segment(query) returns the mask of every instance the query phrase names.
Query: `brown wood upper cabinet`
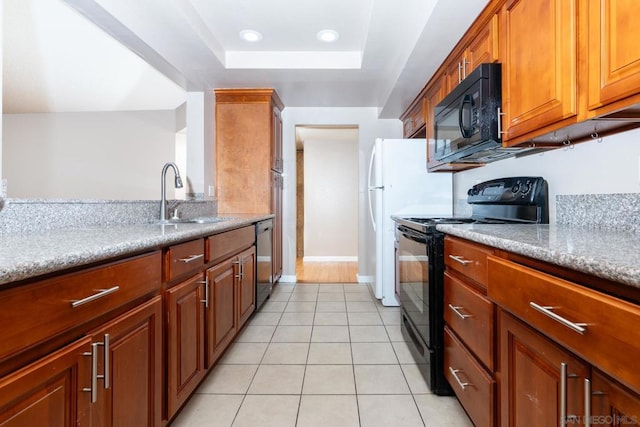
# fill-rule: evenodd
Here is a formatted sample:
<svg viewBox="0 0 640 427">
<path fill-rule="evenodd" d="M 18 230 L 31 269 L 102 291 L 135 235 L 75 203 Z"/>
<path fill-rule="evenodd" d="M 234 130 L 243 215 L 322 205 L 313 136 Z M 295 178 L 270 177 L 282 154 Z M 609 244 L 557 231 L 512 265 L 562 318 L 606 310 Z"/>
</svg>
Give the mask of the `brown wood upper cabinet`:
<svg viewBox="0 0 640 427">
<path fill-rule="evenodd" d="M 273 89 L 216 89 L 215 121 L 216 159 L 216 192 L 218 199 L 218 211 L 219 215 L 238 213 L 271 213 L 270 171 L 282 171 L 282 136 L 280 112 L 284 107 L 277 94 Z"/>
<path fill-rule="evenodd" d="M 640 16 L 640 2 L 632 0 L 609 0 L 605 1 L 589 1 L 584 4 L 588 11 L 588 32 L 589 36 L 588 57 L 588 72 L 589 78 L 588 99 L 589 109 L 604 113 L 618 109 L 623 105 L 639 103 L 638 99 L 632 99 L 619 103 L 615 103 L 631 96 L 639 97 L 640 87 L 640 46 L 638 42 L 638 27 L 636 17 Z M 612 104 L 610 108 L 600 108 Z"/>
<path fill-rule="evenodd" d="M 424 98 L 420 97 L 414 101 L 414 102 L 408 111 L 399 118 L 403 123 L 403 134 L 404 138 L 421 138 L 425 137 L 425 111 Z"/>
<path fill-rule="evenodd" d="M 481 27 L 473 34 L 473 38 L 464 47 L 460 54 L 453 53 L 454 57 L 449 59 L 445 68 L 445 72 L 447 84 L 447 92 L 449 92 L 454 88 L 476 68 L 480 63 L 494 62 L 498 60 L 498 18 L 495 14 L 487 24 Z"/>
<path fill-rule="evenodd" d="M 502 88 L 503 132 L 503 144 L 510 146 L 528 140 L 533 132 L 544 133 L 545 129 L 557 128 L 574 123 L 578 112 L 577 93 L 577 80 L 578 12 L 576 0 L 509 0 L 500 11 L 500 57 L 502 64 L 503 84 Z"/>
</svg>

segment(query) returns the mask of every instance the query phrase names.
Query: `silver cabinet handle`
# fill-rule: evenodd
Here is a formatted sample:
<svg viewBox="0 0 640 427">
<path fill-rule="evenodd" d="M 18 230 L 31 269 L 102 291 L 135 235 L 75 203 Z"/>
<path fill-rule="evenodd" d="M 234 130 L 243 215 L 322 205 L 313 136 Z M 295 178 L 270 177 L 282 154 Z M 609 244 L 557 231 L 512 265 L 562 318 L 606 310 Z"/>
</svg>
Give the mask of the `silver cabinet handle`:
<svg viewBox="0 0 640 427">
<path fill-rule="evenodd" d="M 555 308 L 551 306 L 542 306 L 532 302 L 528 304 L 533 308 L 563 325 L 572 330 L 582 335 L 584 335 L 587 329 L 587 323 L 576 323 L 572 322 L 557 314 L 552 311 Z"/>
<path fill-rule="evenodd" d="M 185 263 L 189 263 L 196 260 L 204 257 L 204 254 L 195 254 L 193 255 L 189 255 L 188 257 L 184 258 L 180 258 L 179 261 Z"/>
<path fill-rule="evenodd" d="M 451 255 L 450 253 L 449 258 L 450 258 L 454 260 L 463 265 L 465 265 L 473 263 L 473 261 L 464 259 L 463 256 L 459 255 Z"/>
<path fill-rule="evenodd" d="M 104 339 L 103 343 L 97 343 L 103 345 L 104 359 L 103 357 L 104 363 L 104 372 L 102 376 L 104 389 L 110 389 L 110 334 L 104 334 Z"/>
<path fill-rule="evenodd" d="M 584 384 L 584 406 L 585 414 L 584 427 L 591 427 L 591 381 L 585 377 Z"/>
<path fill-rule="evenodd" d="M 502 131 L 502 116 L 506 114 L 503 112 L 502 111 L 500 107 L 497 108 L 497 112 L 498 124 L 497 122 L 498 128 L 498 137 L 500 138 L 502 134 L 507 133 Z"/>
<path fill-rule="evenodd" d="M 567 417 L 567 364 L 563 362 L 560 366 L 560 403 L 560 421 L 559 425 L 562 426 L 566 425 Z"/>
<path fill-rule="evenodd" d="M 209 293 L 208 276 L 205 276 L 205 280 L 204 281 L 200 281 L 199 283 L 204 285 L 205 289 L 205 295 L 204 300 L 200 300 L 202 301 L 200 302 L 205 304 L 205 308 L 209 309 Z"/>
<path fill-rule="evenodd" d="M 118 286 L 113 287 L 108 289 L 99 289 L 97 293 L 87 297 L 79 300 L 75 300 L 71 301 L 71 308 L 75 308 L 90 302 L 94 301 L 117 291 L 121 288 Z"/>
<path fill-rule="evenodd" d="M 452 304 L 448 304 L 449 308 L 463 320 L 464 320 L 467 318 L 472 317 L 472 315 L 464 314 L 458 311 L 464 307 L 458 306 L 453 306 Z"/>
<path fill-rule="evenodd" d="M 460 84 L 462 80 L 461 74 L 462 66 L 460 62 L 458 64 L 458 84 Z"/>
<path fill-rule="evenodd" d="M 462 382 L 458 376 L 457 374 L 463 371 L 456 369 L 454 369 L 450 366 L 448 369 L 453 376 L 456 381 L 463 391 L 465 390 L 467 386 L 473 385 L 467 382 Z"/>
<path fill-rule="evenodd" d="M 468 63 L 469 62 L 465 59 L 467 58 L 463 58 L 463 63 L 462 61 L 463 67 L 463 79 L 467 77 L 466 70 L 466 66 Z"/>
<path fill-rule="evenodd" d="M 98 375 L 97 371 L 98 367 L 98 343 L 91 343 L 91 352 L 86 352 L 82 354 L 85 356 L 91 356 L 91 386 L 88 388 L 83 388 L 83 392 L 91 392 L 91 403 L 95 403 L 97 400 L 97 387 Z"/>
<path fill-rule="evenodd" d="M 238 265 L 238 274 L 237 274 L 234 276 L 238 279 L 243 279 L 244 273 L 244 261 L 243 259 L 239 259 L 235 261 L 233 261 L 233 264 Z"/>
</svg>

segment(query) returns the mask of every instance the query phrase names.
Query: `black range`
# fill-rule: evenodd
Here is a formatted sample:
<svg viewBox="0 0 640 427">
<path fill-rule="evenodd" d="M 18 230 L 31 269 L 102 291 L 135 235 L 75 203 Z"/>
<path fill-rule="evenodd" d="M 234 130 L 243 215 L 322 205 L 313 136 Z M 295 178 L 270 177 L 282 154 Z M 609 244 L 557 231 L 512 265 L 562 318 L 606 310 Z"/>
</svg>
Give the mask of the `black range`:
<svg viewBox="0 0 640 427">
<path fill-rule="evenodd" d="M 472 206 L 472 215 L 468 217 L 426 217 L 396 218 L 396 253 L 397 279 L 396 288 L 399 296 L 402 317 L 401 328 L 419 368 L 433 392 L 442 395 L 450 395 L 452 391 L 444 376 L 443 354 L 444 308 L 443 296 L 444 292 L 444 234 L 436 230 L 437 224 L 503 224 L 507 223 L 536 224 L 548 223 L 548 185 L 542 177 L 508 177 L 475 184 L 468 192 L 467 202 Z"/>
</svg>

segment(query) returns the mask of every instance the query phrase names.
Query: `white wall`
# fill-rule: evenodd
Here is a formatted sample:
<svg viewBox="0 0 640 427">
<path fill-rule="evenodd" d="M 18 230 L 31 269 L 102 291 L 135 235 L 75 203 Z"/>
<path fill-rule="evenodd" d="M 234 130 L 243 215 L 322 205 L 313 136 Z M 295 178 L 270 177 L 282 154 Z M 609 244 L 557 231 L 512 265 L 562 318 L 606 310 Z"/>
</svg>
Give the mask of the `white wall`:
<svg viewBox="0 0 640 427">
<path fill-rule="evenodd" d="M 175 160 L 175 112 L 171 110 L 159 111 L 66 113 L 8 114 L 3 116 L 3 175 L 7 178 L 8 196 L 16 198 L 114 199 L 160 199 L 160 173 L 164 162 Z M 173 188 L 168 178 L 168 197 L 173 197 Z"/>
<path fill-rule="evenodd" d="M 304 219 L 304 260 L 357 260 L 358 248 L 358 180 L 358 141 L 304 140 Z"/>
<path fill-rule="evenodd" d="M 299 108 L 286 107 L 283 112 L 283 138 L 284 176 L 283 250 L 284 254 L 283 281 L 295 279 L 296 239 L 296 193 L 295 178 L 296 174 L 295 137 L 295 125 L 350 125 L 359 127 L 358 158 L 359 189 L 358 210 L 358 275 L 362 278 L 372 277 L 375 269 L 375 240 L 368 212 L 367 171 L 370 154 L 376 137 L 391 138 L 398 138 L 402 136 L 402 123 L 396 119 L 378 119 L 378 110 L 373 108 Z"/>
<path fill-rule="evenodd" d="M 556 214 L 555 203 L 555 195 L 586 194 L 634 193 L 640 193 L 640 130 L 633 130 L 604 138 L 601 143 L 594 141 L 576 144 L 573 149 L 559 149 L 518 159 L 512 158 L 490 164 L 484 167 L 454 174 L 455 199 L 466 199 L 466 191 L 477 182 L 508 176 L 534 175 L 543 177 L 548 181 L 550 201 L 550 222 L 555 223 Z"/>
</svg>

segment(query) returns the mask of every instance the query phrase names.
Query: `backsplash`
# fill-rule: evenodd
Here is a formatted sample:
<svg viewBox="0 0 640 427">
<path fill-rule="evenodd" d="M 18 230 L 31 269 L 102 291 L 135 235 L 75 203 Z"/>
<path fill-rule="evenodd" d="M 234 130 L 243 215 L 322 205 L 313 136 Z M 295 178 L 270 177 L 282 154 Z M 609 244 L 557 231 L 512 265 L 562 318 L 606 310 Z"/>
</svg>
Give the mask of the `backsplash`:
<svg viewBox="0 0 640 427">
<path fill-rule="evenodd" d="M 600 229 L 640 232 L 640 193 L 624 193 L 620 194 L 593 194 L 571 195 L 556 195 L 556 220 L 557 224 L 569 225 Z"/>
<path fill-rule="evenodd" d="M 79 227 L 86 227 L 123 224 L 150 223 L 159 219 L 159 210 L 160 202 L 151 200 L 143 201 L 91 200 L 49 200 L 27 199 L 4 199 L 4 205 L 0 210 L 0 233 L 16 233 L 37 231 L 39 232 L 62 228 Z M 179 211 L 179 216 L 185 218 L 192 218 L 204 216 L 215 216 L 217 212 L 217 205 L 215 201 L 177 201 L 173 200 L 168 202 L 169 214 L 177 207 Z"/>
</svg>

